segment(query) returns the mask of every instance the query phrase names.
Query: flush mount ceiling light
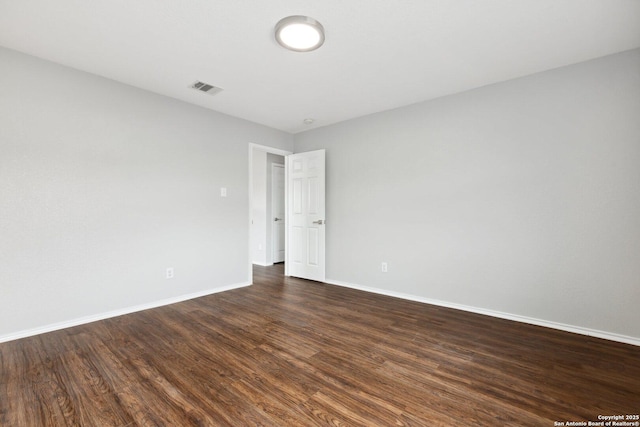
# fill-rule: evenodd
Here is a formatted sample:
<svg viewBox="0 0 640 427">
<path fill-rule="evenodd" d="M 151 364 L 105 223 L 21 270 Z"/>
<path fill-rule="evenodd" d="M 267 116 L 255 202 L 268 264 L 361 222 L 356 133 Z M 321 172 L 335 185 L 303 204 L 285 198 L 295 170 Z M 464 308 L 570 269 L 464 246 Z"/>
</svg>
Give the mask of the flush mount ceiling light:
<svg viewBox="0 0 640 427">
<path fill-rule="evenodd" d="M 280 20 L 275 27 L 275 37 L 279 44 L 288 49 L 299 52 L 306 52 L 314 50 L 320 47 L 324 42 L 324 28 L 319 22 L 312 18 L 304 16 L 290 16 Z"/>
</svg>

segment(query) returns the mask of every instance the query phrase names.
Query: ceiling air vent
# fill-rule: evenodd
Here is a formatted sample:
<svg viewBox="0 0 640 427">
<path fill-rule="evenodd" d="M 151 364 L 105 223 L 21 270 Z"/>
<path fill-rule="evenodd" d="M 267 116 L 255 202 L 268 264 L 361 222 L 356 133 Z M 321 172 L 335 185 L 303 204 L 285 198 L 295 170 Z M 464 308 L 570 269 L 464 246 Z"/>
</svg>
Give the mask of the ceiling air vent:
<svg viewBox="0 0 640 427">
<path fill-rule="evenodd" d="M 222 91 L 224 89 L 199 81 L 194 82 L 190 87 L 196 90 L 206 93 L 210 95 L 214 95 Z"/>
</svg>

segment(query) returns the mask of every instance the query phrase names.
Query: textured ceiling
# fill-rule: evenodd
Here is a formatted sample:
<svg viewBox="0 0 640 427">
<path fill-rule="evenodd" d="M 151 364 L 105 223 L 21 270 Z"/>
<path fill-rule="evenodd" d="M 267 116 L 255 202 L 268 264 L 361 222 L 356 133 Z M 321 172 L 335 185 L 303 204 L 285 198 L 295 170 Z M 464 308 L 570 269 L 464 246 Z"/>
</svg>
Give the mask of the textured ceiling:
<svg viewBox="0 0 640 427">
<path fill-rule="evenodd" d="M 0 45 L 210 109 L 293 133 L 542 71 L 630 49 L 640 47 L 640 0 L 324 0 L 320 1 L 292 0 L 0 0 Z M 326 29 L 326 42 L 317 52 L 297 53 L 282 49 L 273 38 L 273 26 L 283 17 L 296 14 L 307 15 L 319 20 Z M 198 79 L 225 89 L 214 97 L 187 88 Z M 303 125 L 303 118 L 315 118 L 313 125 Z"/>
</svg>

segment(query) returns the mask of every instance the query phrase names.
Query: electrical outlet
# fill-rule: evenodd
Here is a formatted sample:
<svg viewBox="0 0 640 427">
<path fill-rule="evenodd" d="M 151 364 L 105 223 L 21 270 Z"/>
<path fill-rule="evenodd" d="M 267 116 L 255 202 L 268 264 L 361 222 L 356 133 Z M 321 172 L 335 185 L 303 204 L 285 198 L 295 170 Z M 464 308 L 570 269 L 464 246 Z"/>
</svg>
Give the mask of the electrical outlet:
<svg viewBox="0 0 640 427">
<path fill-rule="evenodd" d="M 227 188 L 223 187 L 221 187 L 220 192 L 220 196 L 223 197 L 227 197 Z"/>
<path fill-rule="evenodd" d="M 170 279 L 174 278 L 174 269 L 172 268 L 166 268 L 166 279 Z"/>
<path fill-rule="evenodd" d="M 381 265 L 381 272 L 385 273 L 388 272 L 388 266 L 387 262 L 382 262 Z"/>
</svg>

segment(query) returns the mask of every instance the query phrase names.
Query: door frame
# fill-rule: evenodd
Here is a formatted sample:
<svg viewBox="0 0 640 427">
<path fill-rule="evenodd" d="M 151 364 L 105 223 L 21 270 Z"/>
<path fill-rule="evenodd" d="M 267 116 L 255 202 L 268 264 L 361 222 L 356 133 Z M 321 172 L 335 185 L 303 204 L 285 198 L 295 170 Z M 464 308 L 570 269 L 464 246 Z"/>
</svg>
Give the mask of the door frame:
<svg viewBox="0 0 640 427">
<path fill-rule="evenodd" d="M 271 164 L 271 218 L 275 217 L 276 213 L 275 211 L 274 194 L 274 184 L 275 170 L 281 168 L 283 171 L 283 183 L 285 187 L 283 190 L 284 201 L 284 223 L 286 227 L 286 224 L 286 157 L 284 164 L 274 163 Z M 276 228 L 272 223 L 271 230 L 271 262 L 276 264 L 276 251 L 275 245 L 276 239 Z M 285 235 L 284 239 L 285 251 L 285 262 L 286 260 L 286 228 L 285 229 Z M 283 261 L 277 261 L 278 263 Z"/>
<path fill-rule="evenodd" d="M 249 143 L 248 146 L 248 170 L 248 203 L 248 260 L 248 278 L 249 283 L 253 284 L 253 262 L 252 251 L 253 249 L 252 234 L 253 189 L 253 155 L 254 149 L 278 155 L 285 156 L 292 154 L 294 152 L 254 143 Z M 285 190 L 285 205 L 286 207 L 287 200 L 286 187 Z M 287 170 L 285 161 L 285 187 Z M 286 238 L 285 240 L 285 255 L 286 253 Z"/>
</svg>

